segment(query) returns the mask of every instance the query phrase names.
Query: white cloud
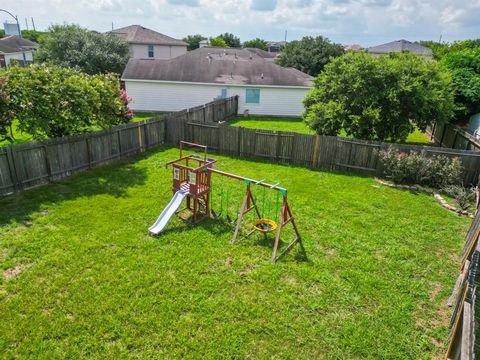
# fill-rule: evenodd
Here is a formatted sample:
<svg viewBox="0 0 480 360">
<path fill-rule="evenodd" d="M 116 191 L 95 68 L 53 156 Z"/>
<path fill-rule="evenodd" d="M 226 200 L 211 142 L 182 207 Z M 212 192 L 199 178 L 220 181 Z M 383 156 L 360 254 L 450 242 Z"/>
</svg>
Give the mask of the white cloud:
<svg viewBox="0 0 480 360">
<path fill-rule="evenodd" d="M 258 37 L 269 39 L 282 39 L 286 29 L 291 40 L 306 35 L 324 35 L 337 42 L 370 45 L 402 38 L 414 40 L 423 39 L 437 39 L 441 33 L 448 40 L 476 37 L 480 32 L 480 0 L 143 0 L 81 0 L 76 2 L 65 0 L 4 0 L 2 6 L 18 15 L 20 19 L 34 17 L 37 27 L 45 28 L 54 23 L 77 23 L 83 26 L 101 31 L 109 30 L 113 21 L 115 28 L 132 24 L 140 24 L 176 37 L 182 37 L 188 34 L 199 33 L 211 36 L 228 31 L 240 36 L 242 40 Z"/>
</svg>

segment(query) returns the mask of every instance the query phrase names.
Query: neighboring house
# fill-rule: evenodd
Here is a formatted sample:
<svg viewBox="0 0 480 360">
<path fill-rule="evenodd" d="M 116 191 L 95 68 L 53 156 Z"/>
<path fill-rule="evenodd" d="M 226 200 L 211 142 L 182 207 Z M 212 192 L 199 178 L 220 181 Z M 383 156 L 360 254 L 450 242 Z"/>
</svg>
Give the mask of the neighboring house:
<svg viewBox="0 0 480 360">
<path fill-rule="evenodd" d="M 206 40 L 201 40 L 199 43 L 199 48 L 208 47 L 209 45 L 209 41 L 205 39 Z"/>
<path fill-rule="evenodd" d="M 243 48 L 245 49 L 252 53 L 252 56 L 255 55 L 259 56 L 263 58 L 268 61 L 274 61 L 277 57 L 279 54 L 266 51 L 261 49 L 255 48 Z"/>
<path fill-rule="evenodd" d="M 252 114 L 282 116 L 300 116 L 304 109 L 302 102 L 306 94 L 311 88 L 312 77 L 298 70 L 279 66 L 245 49 L 200 48 L 170 60 L 153 60 L 130 59 L 122 76 L 128 94 L 133 100 L 130 106 L 136 111 L 176 111 L 204 104 L 218 98 L 224 98 L 239 95 L 239 114 L 247 110 Z"/>
<path fill-rule="evenodd" d="M 368 53 L 375 55 L 383 55 L 395 52 L 399 52 L 408 51 L 425 57 L 426 58 L 432 58 L 432 51 L 430 48 L 414 43 L 410 42 L 406 40 L 399 40 L 376 46 L 370 47 L 367 49 Z"/>
<path fill-rule="evenodd" d="M 345 45 L 343 46 L 345 51 L 354 51 L 354 52 L 362 50 L 362 49 L 361 45 L 357 44 L 348 44 L 350 45 Z"/>
<path fill-rule="evenodd" d="M 277 41 L 279 42 L 273 41 L 269 41 L 267 42 L 268 52 L 274 53 L 278 53 L 280 52 L 282 47 L 288 42 L 284 41 Z"/>
<path fill-rule="evenodd" d="M 38 44 L 27 39 L 15 35 L 11 35 L 0 39 L 0 67 L 5 68 L 10 66 L 13 60 L 17 61 L 21 64 L 27 64 L 33 62 L 33 54 Z"/>
<path fill-rule="evenodd" d="M 184 41 L 173 38 L 139 25 L 133 25 L 113 30 L 108 32 L 120 37 L 127 41 L 129 45 L 130 53 L 131 58 L 140 59 L 170 59 L 185 54 L 187 51 L 187 45 Z"/>
</svg>

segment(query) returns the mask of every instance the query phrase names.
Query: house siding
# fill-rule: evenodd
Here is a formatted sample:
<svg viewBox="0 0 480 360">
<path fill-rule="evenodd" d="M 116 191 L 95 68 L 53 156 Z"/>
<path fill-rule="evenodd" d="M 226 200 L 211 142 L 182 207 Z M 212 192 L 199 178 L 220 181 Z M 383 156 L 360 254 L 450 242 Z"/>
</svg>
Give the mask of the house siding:
<svg viewBox="0 0 480 360">
<path fill-rule="evenodd" d="M 125 84 L 127 93 L 132 99 L 130 106 L 133 110 L 142 111 L 178 111 L 187 108 L 193 107 L 207 103 L 222 95 L 222 89 L 227 89 L 226 95 L 227 97 L 239 95 L 239 113 L 249 110 L 250 114 L 261 115 L 286 116 L 300 116 L 304 109 L 302 101 L 309 90 L 308 88 L 246 86 L 215 84 L 173 83 L 149 81 L 139 81 L 126 79 Z M 256 88 L 260 89 L 260 104 L 246 104 L 246 88 Z"/>
<path fill-rule="evenodd" d="M 188 51 L 186 46 L 166 45 L 154 45 L 154 59 L 170 59 L 184 54 Z M 130 54 L 132 58 L 141 59 L 148 59 L 148 44 L 130 44 Z"/>
<path fill-rule="evenodd" d="M 10 66 L 12 58 L 13 59 L 23 61 L 23 53 L 21 52 L 17 52 L 19 53 L 10 53 L 4 54 L 7 67 Z M 33 61 L 33 51 L 29 50 L 24 52 L 26 61 Z"/>
</svg>

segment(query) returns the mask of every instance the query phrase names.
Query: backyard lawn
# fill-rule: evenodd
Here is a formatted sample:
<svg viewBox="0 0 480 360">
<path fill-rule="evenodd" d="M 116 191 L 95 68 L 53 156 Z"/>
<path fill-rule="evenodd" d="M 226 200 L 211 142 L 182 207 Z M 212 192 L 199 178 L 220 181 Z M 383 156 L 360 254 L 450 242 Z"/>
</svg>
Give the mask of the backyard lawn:
<svg viewBox="0 0 480 360">
<path fill-rule="evenodd" d="M 422 359 L 436 358 L 444 353 L 451 309 L 445 305 L 459 269 L 459 252 L 470 220 L 457 217 L 440 206 L 432 196 L 378 186 L 372 178 L 214 155 L 219 160 L 215 168 L 254 178 L 280 182 L 289 189 L 289 201 L 303 238 L 305 255 L 298 246 L 274 265 L 271 261 L 271 238 L 253 237 L 235 245 L 229 244 L 234 230 L 223 220 L 206 220 L 193 227 L 175 217 L 161 236 L 152 239 L 146 232 L 171 197 L 171 169 L 165 169 L 165 162 L 178 157 L 178 150 L 166 146 L 148 152 L 129 162 L 101 167 L 44 187 L 0 199 L 0 281 L 0 352 L 6 358 L 274 358 L 337 359 L 341 358 Z M 234 215 L 243 195 L 244 183 L 224 180 L 214 175 L 213 207 L 218 213 Z M 272 201 L 269 210 L 274 218 L 274 199 L 268 192 L 265 199 Z M 255 188 L 257 200 L 264 195 Z"/>
<path fill-rule="evenodd" d="M 295 132 L 305 134 L 314 134 L 315 132 L 308 128 L 308 127 L 301 119 L 297 118 L 261 117 L 252 116 L 248 118 L 239 117 L 229 120 L 229 124 L 233 126 L 238 126 L 246 128 L 279 131 Z M 425 145 L 431 145 L 428 136 L 416 129 L 407 139 L 405 143 Z M 347 137 L 343 129 L 339 136 Z"/>
</svg>

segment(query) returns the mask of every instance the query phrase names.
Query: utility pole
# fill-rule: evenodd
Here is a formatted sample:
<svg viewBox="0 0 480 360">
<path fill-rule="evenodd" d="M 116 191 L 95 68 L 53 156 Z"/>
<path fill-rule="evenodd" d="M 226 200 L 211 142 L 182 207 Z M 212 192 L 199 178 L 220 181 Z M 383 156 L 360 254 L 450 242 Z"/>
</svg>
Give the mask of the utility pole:
<svg viewBox="0 0 480 360">
<path fill-rule="evenodd" d="M 31 17 L 32 25 L 34 31 L 36 31 L 36 29 L 33 17 Z"/>
<path fill-rule="evenodd" d="M 22 38 L 21 30 L 18 18 L 19 17 L 12 14 L 12 13 L 4 9 L 0 9 L 0 12 L 4 12 L 11 16 L 15 21 L 16 21 L 19 35 L 20 38 Z M 22 46 L 22 53 L 24 64 L 25 66 L 26 64 L 26 56 Z"/>
<path fill-rule="evenodd" d="M 28 22 L 27 18 L 25 18 L 26 29 L 28 32 L 29 29 Z"/>
</svg>

